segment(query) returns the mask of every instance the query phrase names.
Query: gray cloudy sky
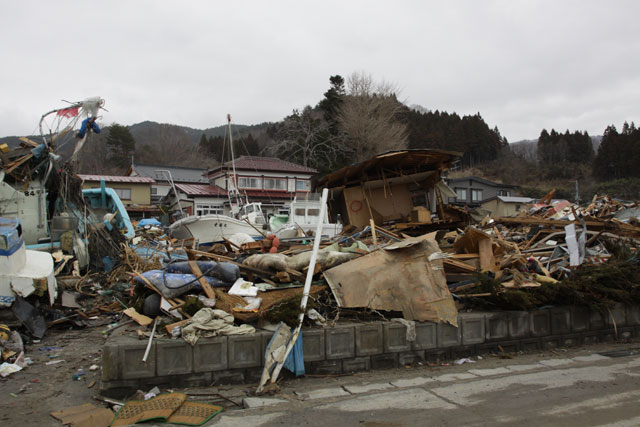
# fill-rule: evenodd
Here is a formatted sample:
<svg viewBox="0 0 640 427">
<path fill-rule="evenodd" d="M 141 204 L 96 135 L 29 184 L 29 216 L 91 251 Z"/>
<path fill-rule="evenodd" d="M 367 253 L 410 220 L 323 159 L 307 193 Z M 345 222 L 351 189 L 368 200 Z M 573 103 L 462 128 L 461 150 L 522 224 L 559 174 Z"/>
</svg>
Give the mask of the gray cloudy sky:
<svg viewBox="0 0 640 427">
<path fill-rule="evenodd" d="M 4 1 L 0 8 L 0 136 L 33 134 L 41 114 L 53 108 L 64 106 L 62 99 L 76 101 L 96 94 L 106 99 L 104 121 L 128 125 L 146 120 L 204 128 L 223 124 L 228 111 L 236 123 L 250 124 L 279 120 L 296 108 L 317 104 L 328 87 L 330 75 L 363 71 L 397 85 L 406 103 L 462 114 L 480 113 L 491 127 L 496 126 L 511 141 L 537 137 L 542 128 L 577 129 L 600 135 L 606 126 L 640 119 L 640 34 L 638 1 L 346 1 L 118 1 Z"/>
</svg>

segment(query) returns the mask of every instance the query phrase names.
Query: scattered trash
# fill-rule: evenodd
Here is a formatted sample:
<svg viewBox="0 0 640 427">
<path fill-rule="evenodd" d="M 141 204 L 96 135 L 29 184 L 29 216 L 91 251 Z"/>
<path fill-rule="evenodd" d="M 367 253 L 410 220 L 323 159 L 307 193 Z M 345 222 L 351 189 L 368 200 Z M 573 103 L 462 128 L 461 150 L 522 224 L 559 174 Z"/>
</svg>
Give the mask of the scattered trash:
<svg viewBox="0 0 640 427">
<path fill-rule="evenodd" d="M 21 366 L 15 363 L 9 363 L 5 362 L 1 364 L 0 365 L 0 376 L 4 378 L 23 369 Z"/>
<path fill-rule="evenodd" d="M 77 381 L 81 379 L 86 374 L 82 369 L 78 369 L 73 375 L 72 377 L 74 381 Z"/>
</svg>

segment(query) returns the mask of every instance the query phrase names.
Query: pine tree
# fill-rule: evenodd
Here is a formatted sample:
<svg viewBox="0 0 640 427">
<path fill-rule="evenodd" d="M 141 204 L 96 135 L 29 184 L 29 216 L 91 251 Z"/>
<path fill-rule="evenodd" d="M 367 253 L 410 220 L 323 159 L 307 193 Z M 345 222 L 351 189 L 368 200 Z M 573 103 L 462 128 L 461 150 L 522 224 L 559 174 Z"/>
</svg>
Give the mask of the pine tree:
<svg viewBox="0 0 640 427">
<path fill-rule="evenodd" d="M 110 154 L 108 161 L 114 167 L 126 169 L 130 163 L 131 157 L 135 152 L 135 140 L 127 127 L 115 123 L 109 127 L 109 133 L 106 139 L 106 143 L 109 148 Z"/>
</svg>

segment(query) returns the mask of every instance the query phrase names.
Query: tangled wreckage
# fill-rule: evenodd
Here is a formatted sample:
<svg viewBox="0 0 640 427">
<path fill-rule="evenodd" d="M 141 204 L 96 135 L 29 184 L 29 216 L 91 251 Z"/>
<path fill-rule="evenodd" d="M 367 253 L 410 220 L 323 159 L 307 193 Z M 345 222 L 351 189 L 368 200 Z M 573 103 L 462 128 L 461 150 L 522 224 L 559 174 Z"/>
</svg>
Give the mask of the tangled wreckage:
<svg viewBox="0 0 640 427">
<path fill-rule="evenodd" d="M 62 326 L 80 328 L 104 327 L 106 337 L 118 334 L 144 338 L 148 343 L 139 363 L 147 363 L 154 340 L 164 337 L 194 346 L 201 338 L 253 334 L 263 329 L 273 333 L 265 349 L 258 392 L 277 380 L 283 366 L 298 375 L 305 374 L 301 326 L 332 327 L 345 319 L 355 321 L 396 318 L 410 327 L 423 322 L 443 323 L 458 327 L 458 311 L 489 310 L 529 310 L 545 306 L 576 305 L 610 313 L 615 305 L 640 303 L 637 247 L 640 236 L 637 203 L 624 203 L 596 195 L 587 207 L 553 199 L 553 193 L 523 208 L 518 216 L 499 218 L 444 203 L 456 194 L 443 182 L 443 174 L 461 153 L 438 150 L 403 150 L 384 153 L 364 162 L 338 170 L 318 180 L 323 189 L 319 217 L 342 223 L 342 233 L 323 237 L 321 221 L 313 234 L 300 230 L 296 237 L 279 238 L 267 232 L 258 238 L 239 234 L 202 248 L 194 239 L 171 238 L 158 221 L 131 222 L 115 193 L 104 187 L 83 192 L 72 161 L 57 167 L 56 144 L 84 118 L 84 132 L 74 136 L 81 147 L 90 131 L 99 131 L 95 119 L 103 102 L 97 98 L 55 111 L 55 117 L 75 120 L 44 135 L 42 144 L 23 137 L 20 147 L 1 151 L 0 188 L 0 310 L 12 313 L 1 337 L 3 378 L 26 367 L 23 341 L 42 338 L 47 330 Z M 113 425 L 136 422 L 120 410 Z M 209 408 L 208 417 L 215 415 L 215 408 Z"/>
</svg>

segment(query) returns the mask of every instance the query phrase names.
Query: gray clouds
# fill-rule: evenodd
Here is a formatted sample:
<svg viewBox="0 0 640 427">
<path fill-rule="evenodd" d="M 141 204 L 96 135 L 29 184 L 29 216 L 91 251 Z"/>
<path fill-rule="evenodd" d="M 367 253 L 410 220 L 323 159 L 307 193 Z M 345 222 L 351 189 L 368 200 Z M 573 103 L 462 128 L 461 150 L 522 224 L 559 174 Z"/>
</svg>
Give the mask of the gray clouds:
<svg viewBox="0 0 640 427">
<path fill-rule="evenodd" d="M 402 1 L 398 2 L 364 1 L 248 1 L 226 2 L 196 1 L 115 1 L 101 3 L 73 1 L 41 2 L 34 1 L 4 2 L 0 15 L 0 50 L 3 60 L 0 69 L 0 136 L 32 133 L 42 112 L 62 105 L 60 99 L 79 100 L 96 94 L 106 99 L 105 123 L 131 124 L 147 120 L 204 128 L 223 124 L 226 113 L 231 113 L 235 122 L 247 124 L 279 120 L 296 108 L 316 104 L 329 86 L 328 76 L 362 70 L 399 86 L 407 103 L 462 114 L 481 113 L 490 126 L 497 126 L 510 141 L 537 137 L 542 128 L 585 130 L 599 135 L 607 125 L 633 120 L 640 109 L 640 30 L 636 24 L 640 3 L 632 1 L 469 1 L 447 2 Z"/>
</svg>

